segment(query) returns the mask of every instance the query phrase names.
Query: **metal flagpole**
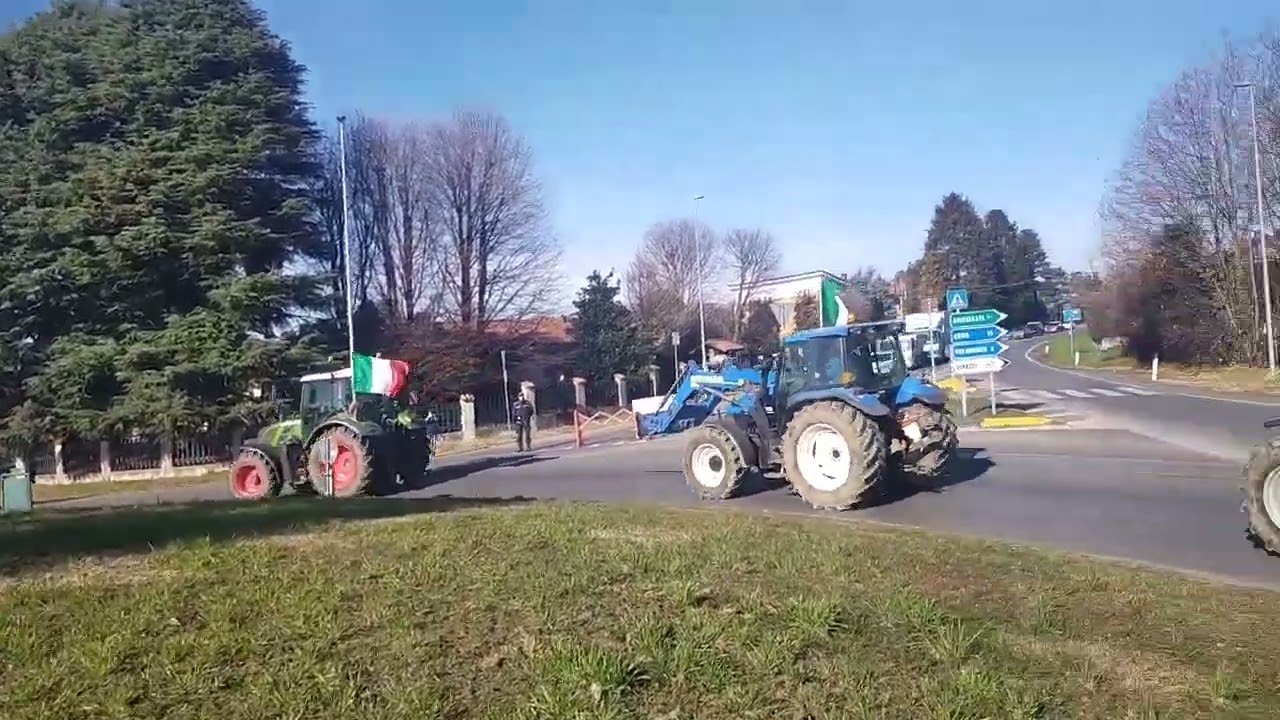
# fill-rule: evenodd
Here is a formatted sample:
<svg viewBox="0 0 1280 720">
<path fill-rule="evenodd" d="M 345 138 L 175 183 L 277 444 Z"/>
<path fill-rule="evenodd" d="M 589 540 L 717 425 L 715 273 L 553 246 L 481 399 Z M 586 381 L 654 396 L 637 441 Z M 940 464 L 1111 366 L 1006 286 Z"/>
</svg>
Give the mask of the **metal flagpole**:
<svg viewBox="0 0 1280 720">
<path fill-rule="evenodd" d="M 503 398 L 506 409 L 507 427 L 509 432 L 512 427 L 512 410 L 511 405 L 513 401 L 510 399 L 509 390 L 509 378 L 506 359 L 506 351 L 504 349 L 500 351 L 501 363 L 501 367 L 504 387 Z"/>
<path fill-rule="evenodd" d="M 354 331 L 352 297 L 353 289 L 349 231 L 350 225 L 346 143 L 346 116 L 338 116 L 340 155 L 341 190 L 342 200 L 342 231 L 343 259 L 345 279 L 344 296 L 346 312 L 349 357 L 348 365 L 351 372 L 350 383 L 352 402 L 355 401 L 354 347 Z M 333 492 L 333 462 L 336 458 L 336 448 L 331 437 L 327 444 L 326 483 L 325 494 L 331 496 Z"/>
</svg>

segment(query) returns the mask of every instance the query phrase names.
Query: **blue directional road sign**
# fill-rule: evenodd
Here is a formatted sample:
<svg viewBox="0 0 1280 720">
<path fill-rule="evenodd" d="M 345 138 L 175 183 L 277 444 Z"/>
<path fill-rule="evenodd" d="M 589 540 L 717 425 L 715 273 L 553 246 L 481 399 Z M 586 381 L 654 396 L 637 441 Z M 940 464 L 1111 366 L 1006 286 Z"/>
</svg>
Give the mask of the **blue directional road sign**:
<svg viewBox="0 0 1280 720">
<path fill-rule="evenodd" d="M 953 359 L 959 360 L 998 356 L 1009 348 L 1003 343 L 996 341 L 955 345 L 953 351 Z"/>
<path fill-rule="evenodd" d="M 952 342 L 958 344 L 989 341 L 997 340 L 1005 336 L 1008 331 L 1003 327 L 996 325 L 953 329 L 951 334 Z"/>
<path fill-rule="evenodd" d="M 969 297 L 968 290 L 963 288 L 952 288 L 947 290 L 945 295 L 946 309 L 951 312 L 966 310 L 969 306 Z"/>
<path fill-rule="evenodd" d="M 1065 307 L 1062 312 L 1063 323 L 1081 323 L 1083 316 L 1081 309 L 1072 307 Z"/>
</svg>

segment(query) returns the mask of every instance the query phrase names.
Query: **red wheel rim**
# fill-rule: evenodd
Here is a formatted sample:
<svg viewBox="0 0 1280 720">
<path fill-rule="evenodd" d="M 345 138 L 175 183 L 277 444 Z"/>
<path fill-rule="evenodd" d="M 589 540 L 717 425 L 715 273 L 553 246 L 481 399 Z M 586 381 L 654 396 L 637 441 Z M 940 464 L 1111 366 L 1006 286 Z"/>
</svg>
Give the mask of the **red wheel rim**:
<svg viewBox="0 0 1280 720">
<path fill-rule="evenodd" d="M 243 497 L 258 497 L 264 493 L 267 483 L 266 479 L 255 464 L 247 464 L 236 467 L 232 477 L 233 492 L 237 495 Z"/>
<path fill-rule="evenodd" d="M 348 488 L 355 483 L 358 477 L 358 459 L 353 449 L 341 441 L 337 441 L 333 461 L 331 468 L 333 484 L 335 491 Z"/>
</svg>

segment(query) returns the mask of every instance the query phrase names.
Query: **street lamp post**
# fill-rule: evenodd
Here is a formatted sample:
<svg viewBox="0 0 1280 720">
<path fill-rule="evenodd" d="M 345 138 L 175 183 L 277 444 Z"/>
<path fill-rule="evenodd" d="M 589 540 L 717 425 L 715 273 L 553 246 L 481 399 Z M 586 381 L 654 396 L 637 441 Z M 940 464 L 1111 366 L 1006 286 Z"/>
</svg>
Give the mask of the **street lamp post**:
<svg viewBox="0 0 1280 720">
<path fill-rule="evenodd" d="M 704 299 L 703 295 L 704 255 L 700 240 L 700 227 L 698 223 L 698 211 L 699 203 L 705 195 L 697 195 L 693 198 L 694 204 L 693 226 L 695 251 L 697 258 L 697 285 L 701 356 L 701 363 L 704 369 L 707 365 L 707 359 L 705 314 Z"/>
<path fill-rule="evenodd" d="M 1262 259 L 1262 279 L 1264 299 L 1266 338 L 1269 372 L 1276 372 L 1276 353 L 1274 341 L 1269 273 L 1269 260 L 1267 246 L 1265 216 L 1256 109 L 1256 98 L 1255 87 L 1252 82 L 1241 82 L 1233 84 L 1236 89 L 1248 88 L 1250 100 L 1253 153 L 1255 169 L 1255 178 L 1259 233 L 1260 237 L 1260 251 Z"/>
</svg>

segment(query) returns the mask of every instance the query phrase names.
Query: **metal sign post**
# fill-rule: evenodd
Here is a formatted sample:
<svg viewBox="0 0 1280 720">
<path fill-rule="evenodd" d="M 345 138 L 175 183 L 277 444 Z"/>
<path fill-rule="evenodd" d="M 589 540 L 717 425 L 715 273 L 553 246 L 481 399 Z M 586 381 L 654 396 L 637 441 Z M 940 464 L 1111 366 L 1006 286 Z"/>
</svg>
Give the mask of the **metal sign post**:
<svg viewBox="0 0 1280 720">
<path fill-rule="evenodd" d="M 673 385 L 679 382 L 680 378 L 680 371 L 678 353 L 679 345 L 681 338 L 679 331 L 673 331 L 670 336 L 673 348 L 673 366 L 675 374 L 674 376 Z"/>
<path fill-rule="evenodd" d="M 1073 365 L 1078 365 L 1078 357 L 1075 350 L 1074 332 L 1074 328 L 1082 319 L 1082 313 L 1080 309 L 1068 306 L 1063 308 L 1062 313 L 1063 322 L 1067 325 L 1069 332 L 1070 351 Z"/>
<path fill-rule="evenodd" d="M 1000 323 L 1009 316 L 992 308 L 952 312 L 950 316 L 953 373 L 960 376 L 988 374 L 989 380 L 991 411 L 993 415 L 997 413 L 997 389 L 994 375 L 1007 365 L 1008 361 L 1000 356 L 1010 348 L 999 340 L 1008 333 Z M 967 414 L 967 402 L 962 389 L 962 413 Z"/>
</svg>

